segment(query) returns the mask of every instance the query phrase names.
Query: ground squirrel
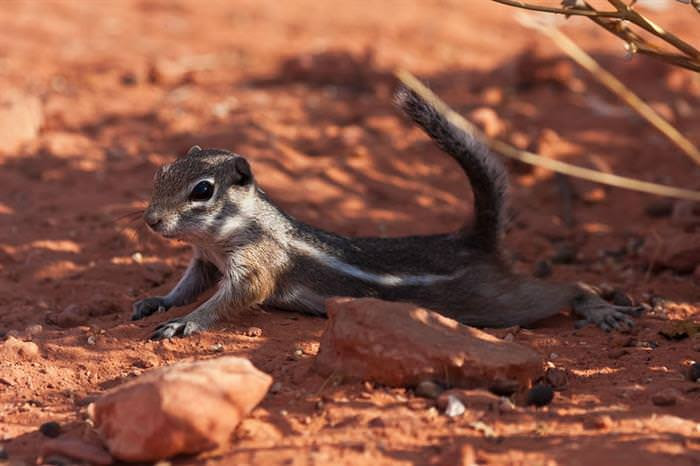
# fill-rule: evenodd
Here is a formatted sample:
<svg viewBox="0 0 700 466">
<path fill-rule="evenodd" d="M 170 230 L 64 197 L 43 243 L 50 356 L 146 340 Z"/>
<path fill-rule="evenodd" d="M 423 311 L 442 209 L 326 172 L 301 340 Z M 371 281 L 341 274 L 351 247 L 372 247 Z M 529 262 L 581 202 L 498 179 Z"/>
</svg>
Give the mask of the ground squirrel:
<svg viewBox="0 0 700 466">
<path fill-rule="evenodd" d="M 451 124 L 444 116 L 410 90 L 400 89 L 396 96 L 397 105 L 430 135 L 438 145 L 458 162 L 470 180 L 474 196 L 474 222 L 454 233 L 394 238 L 344 237 L 301 223 L 277 207 L 257 185 L 247 159 L 226 150 L 191 148 L 185 156 L 157 170 L 152 198 L 144 216 L 149 228 L 166 238 L 176 238 L 192 244 L 195 253 L 183 277 L 166 296 L 146 298 L 133 304 L 133 320 L 193 302 L 207 289 L 216 286 L 216 292 L 191 313 L 159 325 L 150 337 L 156 339 L 184 336 L 209 328 L 234 310 L 257 305 L 324 315 L 324 300 L 330 296 L 375 297 L 392 301 L 405 301 L 429 308 L 468 325 L 487 327 L 527 325 L 570 307 L 577 314 L 605 330 L 630 328 L 634 323 L 627 314 L 638 314 L 640 308 L 611 305 L 581 285 L 561 285 L 513 274 L 503 259 L 502 248 L 507 182 L 506 171 L 480 140 Z"/>
</svg>

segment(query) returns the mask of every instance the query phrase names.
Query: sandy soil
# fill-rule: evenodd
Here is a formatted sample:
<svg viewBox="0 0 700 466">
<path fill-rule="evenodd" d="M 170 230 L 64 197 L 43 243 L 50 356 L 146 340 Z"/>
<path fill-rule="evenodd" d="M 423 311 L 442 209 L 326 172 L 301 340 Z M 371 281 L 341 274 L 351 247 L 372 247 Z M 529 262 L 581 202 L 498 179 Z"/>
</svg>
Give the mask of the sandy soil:
<svg viewBox="0 0 700 466">
<path fill-rule="evenodd" d="M 700 356 L 700 339 L 668 340 L 658 334 L 672 319 L 698 319 L 698 277 L 649 268 L 636 251 L 693 228 L 644 214 L 653 197 L 571 181 L 574 197 L 569 211 L 562 199 L 562 184 L 549 173 L 511 163 L 513 224 L 507 240 L 516 268 L 527 273 L 568 244 L 578 252 L 574 263 L 553 265 L 553 280 L 582 280 L 628 291 L 636 300 L 656 304 L 631 335 L 607 334 L 593 328 L 575 330 L 569 316 L 557 317 L 515 336 L 545 354 L 552 365 L 567 370 L 570 379 L 549 407 L 502 413 L 478 410 L 452 421 L 406 390 L 359 384 L 334 385 L 308 372 L 325 320 L 269 310 L 246 310 L 221 329 L 186 339 L 150 343 L 144 339 L 164 315 L 130 323 L 130 304 L 137 298 L 167 291 L 188 262 L 188 247 L 149 235 L 138 221 L 119 217 L 145 207 L 155 169 L 195 144 L 233 149 L 249 158 L 265 191 L 292 214 L 310 223 L 345 234 L 399 235 L 447 231 L 460 225 L 470 210 L 468 183 L 457 168 L 391 108 L 392 70 L 401 65 L 422 77 L 455 108 L 467 114 L 496 112 L 501 119 L 486 118 L 499 136 L 556 158 L 659 182 L 700 189 L 700 169 L 565 58 L 548 41 L 517 25 L 512 10 L 484 1 L 433 0 L 420 2 L 210 1 L 206 3 L 162 0 L 6 2 L 0 7 L 0 89 L 14 86 L 42 97 L 46 122 L 37 140 L 0 159 L 0 331 L 38 344 L 41 357 L 0 360 L 0 439 L 11 459 L 32 462 L 43 440 L 37 426 L 52 419 L 77 434 L 86 429 L 84 409 L 90 398 L 146 369 L 184 359 L 229 354 L 246 356 L 280 382 L 225 449 L 196 458 L 177 459 L 176 464 L 458 464 L 464 449 L 473 446 L 479 464 L 700 464 L 700 385 L 684 380 L 685 367 Z M 642 57 L 624 61 L 622 45 L 584 20 L 571 20 L 564 29 L 696 142 L 700 144 L 700 79 Z M 700 44 L 698 20 L 686 6 L 653 15 L 663 24 Z M 676 406 L 654 406 L 651 397 L 669 386 L 680 392 Z M 56 315 L 70 306 L 78 321 L 54 325 Z M 262 337 L 245 336 L 248 327 L 262 328 Z M 592 418 L 610 416 L 601 429 Z"/>
</svg>

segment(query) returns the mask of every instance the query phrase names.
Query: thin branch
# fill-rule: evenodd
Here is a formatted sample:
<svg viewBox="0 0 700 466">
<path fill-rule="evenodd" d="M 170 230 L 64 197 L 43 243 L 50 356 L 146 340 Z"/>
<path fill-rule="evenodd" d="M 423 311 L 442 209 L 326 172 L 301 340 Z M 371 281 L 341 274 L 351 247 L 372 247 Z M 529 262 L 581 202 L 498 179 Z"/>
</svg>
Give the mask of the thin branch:
<svg viewBox="0 0 700 466">
<path fill-rule="evenodd" d="M 563 8 L 549 7 L 541 5 L 537 5 L 515 0 L 493 0 L 494 2 L 525 9 L 536 11 L 545 12 L 570 16 L 604 17 L 617 18 L 620 16 L 618 11 L 599 11 L 591 9 L 569 8 Z"/>
<path fill-rule="evenodd" d="M 401 70 L 396 73 L 397 78 L 406 86 L 415 92 L 446 116 L 452 124 L 484 140 L 490 148 L 503 155 L 526 163 L 548 169 L 555 172 L 601 184 L 663 196 L 694 201 L 700 201 L 700 192 L 686 189 L 653 183 L 602 172 L 577 166 L 556 160 L 546 158 L 534 153 L 518 149 L 504 142 L 486 137 L 480 130 L 451 108 L 420 81 L 408 71 Z"/>
<path fill-rule="evenodd" d="M 666 41 L 690 57 L 696 59 L 700 58 L 700 52 L 692 46 L 653 22 L 620 0 L 609 0 L 618 10 L 622 14 L 622 19 L 630 21 L 654 35 Z"/>
<path fill-rule="evenodd" d="M 667 137 L 689 157 L 700 165 L 700 150 L 689 140 L 682 135 L 678 130 L 655 111 L 645 102 L 635 94 L 613 75 L 599 65 L 592 57 L 579 47 L 566 35 L 554 26 L 544 24 L 527 15 L 519 15 L 518 21 L 525 26 L 536 30 L 548 36 L 559 47 L 580 65 L 590 72 L 598 81 L 614 93 L 641 116 Z"/>
<path fill-rule="evenodd" d="M 582 6 L 558 8 L 528 3 L 516 0 L 491 0 L 497 3 L 534 11 L 551 13 L 567 16 L 584 16 L 623 40 L 628 46 L 629 53 L 639 53 L 653 57 L 668 63 L 695 71 L 700 73 L 700 52 L 694 47 L 661 27 L 645 16 L 634 10 L 632 6 L 620 0 L 607 0 L 614 7 L 614 11 L 600 11 L 584 1 Z M 675 53 L 661 49 L 630 29 L 626 24 L 633 24 L 669 45 L 681 53 Z M 696 0 L 692 0 L 694 8 L 699 12 Z"/>
</svg>

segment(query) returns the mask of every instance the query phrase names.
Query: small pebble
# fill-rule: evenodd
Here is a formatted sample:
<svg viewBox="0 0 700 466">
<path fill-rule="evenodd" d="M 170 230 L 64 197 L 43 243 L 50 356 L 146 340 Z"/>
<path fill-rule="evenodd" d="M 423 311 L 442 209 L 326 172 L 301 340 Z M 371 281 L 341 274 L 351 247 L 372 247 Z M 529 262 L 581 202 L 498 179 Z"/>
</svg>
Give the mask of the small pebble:
<svg viewBox="0 0 700 466">
<path fill-rule="evenodd" d="M 263 332 L 261 328 L 253 326 L 251 326 L 244 331 L 244 335 L 250 337 L 258 337 L 262 336 Z"/>
<path fill-rule="evenodd" d="M 368 426 L 372 428 L 384 428 L 386 425 L 385 421 L 379 417 L 374 417 L 368 422 Z"/>
<path fill-rule="evenodd" d="M 280 392 L 282 388 L 282 383 L 280 382 L 275 382 L 270 388 L 270 393 L 275 394 Z"/>
<path fill-rule="evenodd" d="M 688 373 L 688 377 L 690 381 L 695 382 L 700 382 L 700 363 L 696 363 L 698 362 L 692 364 L 689 368 Z"/>
<path fill-rule="evenodd" d="M 294 352 L 294 356 L 298 358 L 301 358 L 303 355 L 303 351 L 300 349 L 296 349 Z"/>
<path fill-rule="evenodd" d="M 221 352 L 225 349 L 224 348 L 223 344 L 219 343 L 217 343 L 215 344 L 210 346 L 209 350 L 213 352 Z"/>
<path fill-rule="evenodd" d="M 54 421 L 50 421 L 43 424 L 39 427 L 39 431 L 46 437 L 55 438 L 60 435 L 62 430 L 60 424 Z"/>
<path fill-rule="evenodd" d="M 463 415 L 465 411 L 465 407 L 459 399 L 452 395 L 448 395 L 447 405 L 445 409 L 445 414 L 449 417 L 455 417 Z"/>
<path fill-rule="evenodd" d="M 526 403 L 528 406 L 533 405 L 539 407 L 544 406 L 548 404 L 552 401 L 554 396 L 554 392 L 551 386 L 540 383 L 530 389 L 527 395 Z"/>
<path fill-rule="evenodd" d="M 426 380 L 418 384 L 415 389 L 415 394 L 420 397 L 432 399 L 436 399 L 444 390 L 440 385 L 430 380 Z"/>
<path fill-rule="evenodd" d="M 87 344 L 92 346 L 96 344 L 96 340 L 94 336 L 93 335 L 89 335 L 87 339 Z"/>
<path fill-rule="evenodd" d="M 143 262 L 143 255 L 139 252 L 134 252 L 131 257 L 133 261 L 137 264 L 142 264 Z"/>
<path fill-rule="evenodd" d="M 517 409 L 515 405 L 511 399 L 506 397 L 501 397 L 499 403 L 499 411 L 504 412 L 511 412 L 516 410 Z"/>
<path fill-rule="evenodd" d="M 610 428 L 613 424 L 612 419 L 607 415 L 594 415 L 586 418 L 583 423 L 584 427 L 588 429 L 603 429 Z"/>
<path fill-rule="evenodd" d="M 666 388 L 653 395 L 651 398 L 652 403 L 657 406 L 671 406 L 676 405 L 680 398 L 680 392 L 673 388 Z"/>
<path fill-rule="evenodd" d="M 548 260 L 543 260 L 536 262 L 534 266 L 533 275 L 538 278 L 544 278 L 549 277 L 552 273 L 552 263 Z"/>
</svg>

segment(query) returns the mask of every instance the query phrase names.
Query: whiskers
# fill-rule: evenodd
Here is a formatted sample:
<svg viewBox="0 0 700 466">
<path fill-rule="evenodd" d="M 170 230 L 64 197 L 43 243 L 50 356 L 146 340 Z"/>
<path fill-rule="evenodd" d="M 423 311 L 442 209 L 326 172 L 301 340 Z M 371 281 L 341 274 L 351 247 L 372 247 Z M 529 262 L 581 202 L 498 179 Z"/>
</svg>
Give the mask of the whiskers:
<svg viewBox="0 0 700 466">
<path fill-rule="evenodd" d="M 143 215 L 146 211 L 144 209 L 140 209 L 135 211 L 131 211 L 116 217 L 111 220 L 110 224 L 116 224 L 122 221 L 122 220 L 126 220 L 128 225 L 135 222 L 135 221 L 140 220 Z"/>
<path fill-rule="evenodd" d="M 115 217 L 108 223 L 111 225 L 122 225 L 117 230 L 119 234 L 126 234 L 129 239 L 132 240 L 139 241 L 139 236 L 146 231 L 145 224 L 142 220 L 145 210 L 143 209 L 139 209 L 122 214 Z"/>
</svg>

